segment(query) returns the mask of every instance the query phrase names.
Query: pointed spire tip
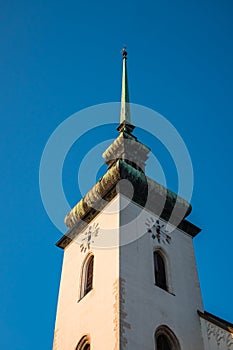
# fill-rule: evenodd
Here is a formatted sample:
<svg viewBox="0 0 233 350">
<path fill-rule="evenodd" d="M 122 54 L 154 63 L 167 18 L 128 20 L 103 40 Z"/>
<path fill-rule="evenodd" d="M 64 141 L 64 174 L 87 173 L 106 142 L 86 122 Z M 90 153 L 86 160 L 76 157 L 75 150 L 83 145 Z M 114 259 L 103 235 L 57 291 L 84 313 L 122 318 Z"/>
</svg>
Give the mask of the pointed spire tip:
<svg viewBox="0 0 233 350">
<path fill-rule="evenodd" d="M 130 124 L 130 113 L 129 94 L 128 83 L 127 70 L 127 66 L 126 62 L 127 58 L 127 54 L 126 47 L 123 47 L 123 49 L 121 51 L 123 58 L 122 78 L 122 82 L 121 101 L 121 106 L 120 123 L 126 122 L 126 123 Z"/>
</svg>

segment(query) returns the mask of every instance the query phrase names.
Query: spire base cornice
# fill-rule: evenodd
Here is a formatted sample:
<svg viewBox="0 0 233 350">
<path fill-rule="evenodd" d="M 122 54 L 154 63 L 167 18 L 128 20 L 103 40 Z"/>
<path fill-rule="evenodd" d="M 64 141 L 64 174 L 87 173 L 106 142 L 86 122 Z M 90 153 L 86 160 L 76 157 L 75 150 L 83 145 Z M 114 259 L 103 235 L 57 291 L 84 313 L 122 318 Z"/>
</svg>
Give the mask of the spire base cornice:
<svg viewBox="0 0 233 350">
<path fill-rule="evenodd" d="M 130 181 L 134 189 L 132 201 L 143 207 L 153 213 L 168 221 L 172 212 L 175 222 L 177 217 L 180 223 L 178 227 L 193 237 L 200 232 L 199 228 L 189 222 L 185 218 L 191 213 L 191 205 L 185 200 L 163 186 L 148 177 L 140 171 L 136 169 L 122 160 L 118 160 L 84 197 L 74 207 L 67 215 L 65 219 L 65 223 L 70 229 L 57 243 L 58 246 L 64 249 L 86 226 L 90 222 L 91 222 L 118 193 L 128 196 L 127 189 L 124 184 L 119 186 L 119 181 L 123 179 Z"/>
<path fill-rule="evenodd" d="M 126 122 L 128 121 L 124 121 L 117 127 L 117 131 L 121 132 L 125 132 L 131 134 L 135 128 L 135 126 L 130 123 Z"/>
</svg>

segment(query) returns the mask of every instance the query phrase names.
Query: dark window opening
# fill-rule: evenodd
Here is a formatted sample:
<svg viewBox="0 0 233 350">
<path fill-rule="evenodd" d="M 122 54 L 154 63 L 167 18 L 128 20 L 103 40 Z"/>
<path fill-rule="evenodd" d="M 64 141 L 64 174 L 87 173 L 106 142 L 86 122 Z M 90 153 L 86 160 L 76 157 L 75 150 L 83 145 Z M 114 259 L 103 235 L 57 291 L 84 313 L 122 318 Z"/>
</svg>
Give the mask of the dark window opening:
<svg viewBox="0 0 233 350">
<path fill-rule="evenodd" d="M 87 336 L 84 336 L 79 342 L 76 348 L 76 350 L 89 350 L 91 349 L 90 344 L 90 342 Z"/>
<path fill-rule="evenodd" d="M 172 348 L 168 339 L 165 335 L 162 334 L 157 337 L 157 350 L 172 350 Z"/>
<path fill-rule="evenodd" d="M 93 270 L 94 260 L 94 256 L 92 255 L 87 262 L 86 267 L 85 285 L 84 291 L 84 295 L 88 293 L 92 288 L 93 284 Z M 87 349 L 89 348 L 85 349 L 83 350 L 89 350 Z"/>
<path fill-rule="evenodd" d="M 155 284 L 159 287 L 165 290 L 167 290 L 166 273 L 164 260 L 162 256 L 159 252 L 155 251 L 154 254 L 154 266 L 155 280 Z"/>
</svg>

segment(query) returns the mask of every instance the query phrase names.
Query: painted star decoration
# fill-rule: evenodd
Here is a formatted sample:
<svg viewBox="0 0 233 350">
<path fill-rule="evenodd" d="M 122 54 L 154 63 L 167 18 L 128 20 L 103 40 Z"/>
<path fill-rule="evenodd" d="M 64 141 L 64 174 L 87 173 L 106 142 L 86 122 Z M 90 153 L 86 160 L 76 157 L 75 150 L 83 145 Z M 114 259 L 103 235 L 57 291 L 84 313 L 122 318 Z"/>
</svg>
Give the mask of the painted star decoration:
<svg viewBox="0 0 233 350">
<path fill-rule="evenodd" d="M 84 232 L 81 239 L 80 250 L 85 253 L 88 250 L 90 250 L 91 246 L 95 241 L 94 238 L 98 236 L 99 230 L 99 225 L 98 223 L 94 223 L 94 224 L 89 226 L 87 230 L 87 231 Z"/>
<path fill-rule="evenodd" d="M 151 217 L 146 220 L 147 232 L 152 234 L 152 238 L 155 239 L 157 239 L 158 243 L 170 244 L 171 240 L 171 237 L 166 233 L 169 232 L 166 228 L 165 224 L 163 224 L 157 219 L 155 219 Z"/>
</svg>

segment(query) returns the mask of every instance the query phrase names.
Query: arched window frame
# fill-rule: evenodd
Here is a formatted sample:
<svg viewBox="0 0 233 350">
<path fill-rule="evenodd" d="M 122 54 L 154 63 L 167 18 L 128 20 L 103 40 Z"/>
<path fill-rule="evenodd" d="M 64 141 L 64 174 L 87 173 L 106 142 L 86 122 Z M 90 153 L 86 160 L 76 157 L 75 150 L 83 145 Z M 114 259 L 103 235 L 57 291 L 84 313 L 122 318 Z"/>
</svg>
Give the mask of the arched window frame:
<svg viewBox="0 0 233 350">
<path fill-rule="evenodd" d="M 79 301 L 93 289 L 93 285 L 94 269 L 94 255 L 91 253 L 89 253 L 85 259 L 82 266 L 81 271 L 80 291 Z M 89 279 L 90 277 L 89 272 L 90 264 L 92 264 L 91 283 Z"/>
<path fill-rule="evenodd" d="M 174 333 L 169 327 L 165 325 L 161 325 L 156 329 L 154 338 L 155 340 L 155 350 L 159 350 L 158 349 L 157 343 L 158 337 L 162 335 L 166 337 L 170 346 L 171 350 L 181 350 L 181 348 L 178 340 Z"/>
<path fill-rule="evenodd" d="M 91 349 L 90 342 L 90 337 L 86 335 L 84 335 L 80 340 L 78 344 L 75 349 L 76 350 L 88 350 L 88 345 L 90 350 Z"/>
<path fill-rule="evenodd" d="M 159 247 L 160 248 L 154 248 L 153 253 L 153 263 L 154 281 L 155 285 L 164 290 L 172 294 L 172 288 L 171 275 L 171 271 L 170 267 L 169 260 L 166 253 L 165 254 L 164 250 Z M 157 284 L 156 279 L 156 274 L 155 267 L 156 269 L 155 262 L 155 254 L 159 254 L 163 260 L 165 271 L 166 288 L 163 288 Z"/>
</svg>

